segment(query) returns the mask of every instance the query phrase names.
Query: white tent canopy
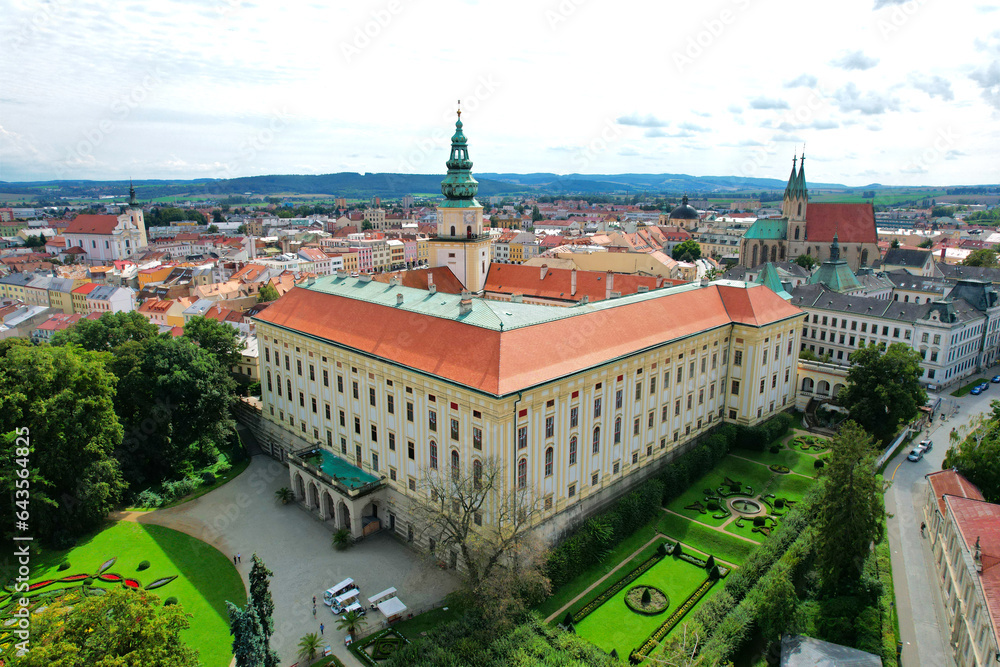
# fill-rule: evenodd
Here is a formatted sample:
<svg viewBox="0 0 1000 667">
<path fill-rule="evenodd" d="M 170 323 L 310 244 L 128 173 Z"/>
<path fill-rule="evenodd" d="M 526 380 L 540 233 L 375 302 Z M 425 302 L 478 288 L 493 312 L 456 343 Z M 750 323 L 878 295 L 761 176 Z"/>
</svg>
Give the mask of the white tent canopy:
<svg viewBox="0 0 1000 667">
<path fill-rule="evenodd" d="M 407 608 L 397 597 L 392 597 L 376 605 L 378 609 L 387 619 L 402 614 Z"/>
</svg>

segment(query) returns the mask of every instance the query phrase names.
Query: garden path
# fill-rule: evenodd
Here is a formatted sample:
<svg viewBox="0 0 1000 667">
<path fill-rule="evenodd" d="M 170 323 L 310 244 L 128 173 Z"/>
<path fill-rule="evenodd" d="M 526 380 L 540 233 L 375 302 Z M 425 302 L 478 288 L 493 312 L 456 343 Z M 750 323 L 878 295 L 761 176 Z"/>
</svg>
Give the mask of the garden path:
<svg viewBox="0 0 1000 667">
<path fill-rule="evenodd" d="M 707 528 L 744 541 L 752 543 L 756 546 L 759 542 L 734 533 L 727 532 L 723 529 L 729 523 L 739 517 L 733 516 L 725 522 L 719 526 L 713 526 L 702 522 L 666 508 L 661 508 L 662 511 L 672 514 Z M 724 562 L 717 558 L 716 561 Z M 696 549 L 694 551 L 701 551 Z"/>
<path fill-rule="evenodd" d="M 740 456 L 737 454 L 730 453 L 730 455 L 736 458 L 753 463 L 767 467 L 767 464 L 762 463 L 751 459 Z M 810 476 L 799 473 L 793 470 L 789 470 L 789 472 L 784 474 L 796 475 L 797 476 L 812 480 L 815 480 L 815 478 Z M 809 454 L 804 452 L 802 453 Z"/>
</svg>

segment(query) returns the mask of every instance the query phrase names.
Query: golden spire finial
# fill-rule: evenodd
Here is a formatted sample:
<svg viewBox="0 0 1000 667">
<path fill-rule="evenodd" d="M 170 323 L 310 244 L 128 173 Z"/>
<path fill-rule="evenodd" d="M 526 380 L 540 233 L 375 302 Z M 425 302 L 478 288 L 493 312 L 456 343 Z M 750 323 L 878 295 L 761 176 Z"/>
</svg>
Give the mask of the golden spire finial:
<svg viewBox="0 0 1000 667">
<path fill-rule="evenodd" d="M 457 115 L 460 118 L 462 112 L 461 111 L 461 102 L 459 98 L 458 103 Z"/>
</svg>

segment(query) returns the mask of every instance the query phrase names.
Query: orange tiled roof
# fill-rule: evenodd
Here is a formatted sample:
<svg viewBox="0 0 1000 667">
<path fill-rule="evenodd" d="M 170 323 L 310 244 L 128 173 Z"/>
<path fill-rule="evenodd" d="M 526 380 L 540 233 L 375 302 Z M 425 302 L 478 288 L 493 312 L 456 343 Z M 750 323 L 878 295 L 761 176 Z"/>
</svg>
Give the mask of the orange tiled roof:
<svg viewBox="0 0 1000 667">
<path fill-rule="evenodd" d="M 86 283 L 72 290 L 72 294 L 80 294 L 85 295 L 90 293 L 90 292 L 98 287 L 98 285 L 94 283 Z"/>
<path fill-rule="evenodd" d="M 841 244 L 862 243 L 878 243 L 873 207 L 872 203 L 838 203 L 816 202 L 808 204 L 806 211 L 806 237 L 810 242 L 823 243 L 830 243 L 836 233 Z"/>
<path fill-rule="evenodd" d="M 584 295 L 592 302 L 606 299 L 609 291 L 607 287 L 609 276 L 611 281 L 611 291 L 626 295 L 637 293 L 641 286 L 651 290 L 667 285 L 672 286 L 676 281 L 655 277 L 605 272 L 491 263 L 484 288 L 486 292 L 513 294 L 571 301 L 580 301 Z M 576 289 L 574 294 L 572 285 L 574 271 L 576 276 Z"/>
<path fill-rule="evenodd" d="M 983 496 L 979 489 L 961 474 L 951 468 L 925 475 L 932 488 L 940 511 L 945 515 L 946 507 L 943 496 L 947 495 L 984 500 Z"/>
<path fill-rule="evenodd" d="M 429 278 L 432 278 L 437 291 L 450 294 L 459 294 L 463 291 L 464 287 L 448 266 L 430 268 L 396 272 L 376 274 L 372 276 L 373 280 L 384 283 L 389 283 L 393 277 L 399 278 L 402 286 L 412 288 L 428 290 L 430 282 Z"/>
<path fill-rule="evenodd" d="M 113 215 L 102 215 L 84 214 L 76 217 L 64 230 L 64 234 L 83 234 L 110 235 L 118 224 L 118 217 Z"/>
<path fill-rule="evenodd" d="M 714 285 L 629 303 L 503 331 L 308 289 L 295 288 L 257 316 L 257 320 L 311 335 L 493 395 L 506 395 L 675 340 L 738 321 L 753 324 L 779 321 L 803 313 L 761 285 L 745 288 L 754 295 L 740 298 L 735 289 Z"/>
<path fill-rule="evenodd" d="M 978 574 L 994 634 L 1000 634 L 1000 505 L 988 503 L 983 500 L 953 496 L 947 496 L 947 504 L 969 551 L 974 552 L 978 540 L 980 548 L 982 571 Z"/>
</svg>

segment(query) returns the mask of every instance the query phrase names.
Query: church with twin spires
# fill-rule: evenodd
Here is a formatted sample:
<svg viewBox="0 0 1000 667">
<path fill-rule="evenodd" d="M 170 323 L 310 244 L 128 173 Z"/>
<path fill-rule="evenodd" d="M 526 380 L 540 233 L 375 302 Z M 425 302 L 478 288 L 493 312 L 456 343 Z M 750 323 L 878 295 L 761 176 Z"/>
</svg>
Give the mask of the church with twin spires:
<svg viewBox="0 0 1000 667">
<path fill-rule="evenodd" d="M 836 237 L 839 242 L 840 257 L 855 272 L 862 266 L 868 266 L 879 258 L 873 203 L 844 203 L 810 202 L 804 172 L 805 154 L 801 158 L 793 157 L 793 167 L 784 193 L 781 219 L 758 219 L 743 236 L 740 248 L 740 265 L 750 268 L 769 262 L 793 261 L 800 255 L 811 255 L 819 264 L 830 259 L 830 249 Z"/>
<path fill-rule="evenodd" d="M 450 157 L 446 164 L 448 171 L 441 185 L 441 190 L 446 199 L 437 209 L 437 237 L 428 241 L 431 267 L 448 267 L 465 288 L 472 292 L 481 292 L 485 284 L 490 262 L 490 237 L 483 230 L 483 207 L 476 199 L 478 184 L 471 172 L 473 164 L 468 155 L 467 141 L 462 129 L 461 112 L 459 108 L 452 141 Z"/>
</svg>

